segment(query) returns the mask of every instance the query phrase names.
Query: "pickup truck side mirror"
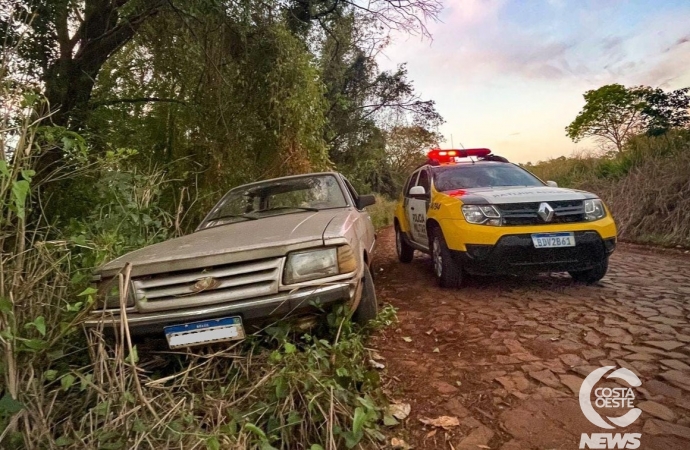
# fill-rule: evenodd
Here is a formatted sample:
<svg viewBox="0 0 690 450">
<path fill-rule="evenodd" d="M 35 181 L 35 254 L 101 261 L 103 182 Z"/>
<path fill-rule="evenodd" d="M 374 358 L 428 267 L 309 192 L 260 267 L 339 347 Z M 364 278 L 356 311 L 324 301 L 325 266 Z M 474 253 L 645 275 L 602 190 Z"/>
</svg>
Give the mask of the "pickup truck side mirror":
<svg viewBox="0 0 690 450">
<path fill-rule="evenodd" d="M 409 196 L 413 197 L 422 196 L 426 195 L 425 187 L 421 186 L 415 186 L 409 189 Z"/>
<path fill-rule="evenodd" d="M 546 182 L 547 186 L 552 187 L 558 187 L 558 186 L 557 182 L 549 180 L 549 181 Z"/>
<path fill-rule="evenodd" d="M 376 199 L 374 195 L 361 195 L 357 198 L 356 202 L 356 206 L 358 210 L 361 210 L 368 206 L 372 205 L 376 203 Z"/>
</svg>

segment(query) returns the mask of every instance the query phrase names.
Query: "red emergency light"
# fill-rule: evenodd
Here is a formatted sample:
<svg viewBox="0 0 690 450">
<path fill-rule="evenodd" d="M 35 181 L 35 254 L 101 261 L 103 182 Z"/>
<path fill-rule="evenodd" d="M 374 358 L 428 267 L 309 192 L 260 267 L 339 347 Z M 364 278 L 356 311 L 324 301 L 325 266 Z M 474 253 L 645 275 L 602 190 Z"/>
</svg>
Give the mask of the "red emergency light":
<svg viewBox="0 0 690 450">
<path fill-rule="evenodd" d="M 455 158 L 478 157 L 484 157 L 490 154 L 492 150 L 485 148 L 474 148 L 472 149 L 449 149 L 445 150 L 439 149 L 433 149 L 426 154 L 430 160 L 434 160 L 440 163 L 450 163 L 455 162 Z"/>
</svg>

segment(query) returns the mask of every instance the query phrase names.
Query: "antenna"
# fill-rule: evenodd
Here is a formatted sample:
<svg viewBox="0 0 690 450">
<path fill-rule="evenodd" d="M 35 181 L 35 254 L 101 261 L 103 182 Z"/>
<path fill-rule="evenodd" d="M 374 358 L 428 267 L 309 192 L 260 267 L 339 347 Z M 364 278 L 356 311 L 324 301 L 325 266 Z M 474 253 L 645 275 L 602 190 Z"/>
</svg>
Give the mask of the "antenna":
<svg viewBox="0 0 690 450">
<path fill-rule="evenodd" d="M 454 148 L 453 140 L 453 136 L 451 133 L 451 148 Z"/>
</svg>

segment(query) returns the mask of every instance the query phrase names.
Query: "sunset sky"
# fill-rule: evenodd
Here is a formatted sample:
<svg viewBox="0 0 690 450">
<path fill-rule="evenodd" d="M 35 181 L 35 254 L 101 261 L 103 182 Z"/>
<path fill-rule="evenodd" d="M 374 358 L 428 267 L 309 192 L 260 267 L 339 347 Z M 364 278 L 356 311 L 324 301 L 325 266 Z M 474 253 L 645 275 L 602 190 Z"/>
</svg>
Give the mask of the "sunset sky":
<svg viewBox="0 0 690 450">
<path fill-rule="evenodd" d="M 542 0 L 445 0 L 439 22 L 427 24 L 434 41 L 411 37 L 394 36 L 394 42 L 378 60 L 383 69 L 393 69 L 398 63 L 407 62 L 410 78 L 424 99 L 433 99 L 446 122 L 441 128 L 449 148 L 452 134 L 455 147 L 488 147 L 516 162 L 534 162 L 596 147 L 594 142 L 573 143 L 565 136 L 564 128 L 573 120 L 584 104 L 582 93 L 606 84 L 645 85 L 670 89 L 690 86 L 690 1 Z"/>
</svg>

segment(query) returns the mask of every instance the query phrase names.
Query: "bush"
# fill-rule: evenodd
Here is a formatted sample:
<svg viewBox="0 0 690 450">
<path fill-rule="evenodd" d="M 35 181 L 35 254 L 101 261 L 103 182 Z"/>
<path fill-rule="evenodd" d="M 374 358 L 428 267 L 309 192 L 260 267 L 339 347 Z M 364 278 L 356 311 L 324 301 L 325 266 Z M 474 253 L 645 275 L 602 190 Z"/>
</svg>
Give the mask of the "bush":
<svg viewBox="0 0 690 450">
<path fill-rule="evenodd" d="M 561 186 L 587 190 L 596 193 L 607 203 L 617 223 L 620 238 L 636 242 L 669 245 L 690 246 L 690 147 L 690 130 L 676 130 L 660 136 L 637 135 L 627 144 L 625 153 L 597 157 L 578 155 L 568 158 L 563 157 L 543 162 L 528 168 L 543 179 L 556 180 Z"/>
</svg>

